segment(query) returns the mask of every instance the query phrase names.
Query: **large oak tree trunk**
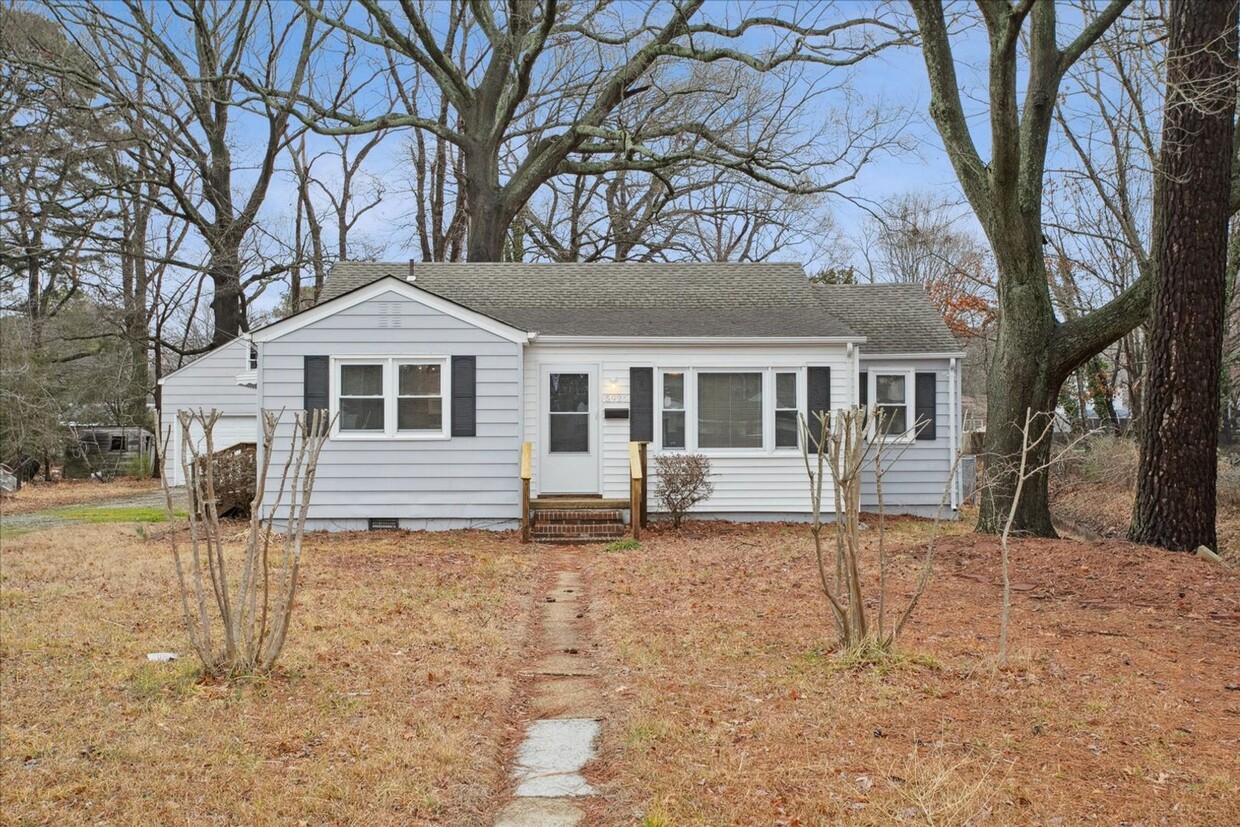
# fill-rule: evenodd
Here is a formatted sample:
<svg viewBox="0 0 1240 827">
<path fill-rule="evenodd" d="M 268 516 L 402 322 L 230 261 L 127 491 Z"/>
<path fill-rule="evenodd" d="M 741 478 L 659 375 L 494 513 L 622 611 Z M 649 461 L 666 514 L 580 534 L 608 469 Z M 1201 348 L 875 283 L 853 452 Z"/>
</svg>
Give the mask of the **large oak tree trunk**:
<svg viewBox="0 0 1240 827">
<path fill-rule="evenodd" d="M 1154 252 L 1158 265 L 1154 287 L 1153 316 L 1138 489 L 1130 534 L 1134 540 L 1184 552 L 1202 545 L 1216 549 L 1217 434 L 1226 281 L 1228 209 L 1235 107 L 1234 88 L 1227 83 L 1237 60 L 1237 4 L 1215 0 L 1180 0 L 1171 6 L 1168 78 L 1154 233 Z"/>
<path fill-rule="evenodd" d="M 1016 488 L 1015 478 L 1024 440 L 1023 431 L 1027 412 L 1053 411 L 1063 376 L 1052 373 L 1051 345 L 1055 322 L 1046 285 L 1045 262 L 1037 241 L 1031 245 L 1017 235 L 1004 240 L 992 226 L 992 246 L 1007 253 L 996 258 L 999 268 L 1010 272 L 999 298 L 1002 317 L 988 379 L 984 476 L 978 530 L 1000 534 L 1008 518 Z M 1012 524 L 1014 532 L 1037 536 L 1056 536 L 1050 519 L 1047 473 L 1037 472 L 1025 482 Z M 1050 439 L 1034 444 L 1028 456 L 1029 468 L 1043 467 L 1049 457 Z M 1039 415 L 1032 430 L 1041 433 L 1047 421 Z"/>
<path fill-rule="evenodd" d="M 245 327 L 245 315 L 243 303 L 239 249 L 227 245 L 228 249 L 218 249 L 212 256 L 208 267 L 213 286 L 213 295 L 211 303 L 214 324 L 213 347 L 219 347 L 235 339 Z"/>
</svg>

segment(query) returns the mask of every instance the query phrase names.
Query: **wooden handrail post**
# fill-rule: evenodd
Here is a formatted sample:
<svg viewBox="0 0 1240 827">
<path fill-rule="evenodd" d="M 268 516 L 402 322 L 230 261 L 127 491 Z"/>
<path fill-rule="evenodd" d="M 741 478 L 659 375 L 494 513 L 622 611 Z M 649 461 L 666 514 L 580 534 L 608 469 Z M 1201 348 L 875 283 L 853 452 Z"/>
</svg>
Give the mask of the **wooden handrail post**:
<svg viewBox="0 0 1240 827">
<path fill-rule="evenodd" d="M 521 449 L 520 460 L 521 494 L 521 540 L 522 544 L 528 544 L 531 538 L 530 515 L 530 494 L 532 474 L 531 442 L 523 442 Z"/>
<path fill-rule="evenodd" d="M 630 521 L 633 540 L 640 540 L 640 532 L 643 521 L 643 507 L 642 492 L 644 479 L 643 466 L 641 459 L 641 444 L 636 442 L 629 442 L 630 479 Z"/>
</svg>

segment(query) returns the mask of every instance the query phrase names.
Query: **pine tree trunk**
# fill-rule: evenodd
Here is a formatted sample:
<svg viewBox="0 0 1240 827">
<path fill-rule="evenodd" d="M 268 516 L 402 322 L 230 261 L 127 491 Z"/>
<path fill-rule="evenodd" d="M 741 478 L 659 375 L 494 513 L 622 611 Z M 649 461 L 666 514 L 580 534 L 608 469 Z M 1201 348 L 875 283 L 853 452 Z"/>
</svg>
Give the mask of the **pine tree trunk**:
<svg viewBox="0 0 1240 827">
<path fill-rule="evenodd" d="M 1138 488 L 1130 534 L 1133 540 L 1185 552 L 1202 545 L 1215 549 L 1218 418 L 1224 306 L 1226 290 L 1227 228 L 1235 105 L 1234 86 L 1227 82 L 1236 62 L 1237 4 L 1214 0 L 1180 0 L 1171 6 L 1167 96 L 1160 163 L 1153 245 L 1157 265 Z"/>
</svg>

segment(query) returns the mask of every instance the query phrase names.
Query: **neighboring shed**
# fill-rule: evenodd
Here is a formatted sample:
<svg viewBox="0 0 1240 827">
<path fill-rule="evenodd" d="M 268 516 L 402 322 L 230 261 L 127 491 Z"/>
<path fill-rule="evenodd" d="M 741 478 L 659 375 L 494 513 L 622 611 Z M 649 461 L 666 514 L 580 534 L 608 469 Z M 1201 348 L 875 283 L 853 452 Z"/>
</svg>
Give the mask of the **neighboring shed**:
<svg viewBox="0 0 1240 827">
<path fill-rule="evenodd" d="M 256 383 L 256 366 L 252 360 L 251 342 L 244 339 L 237 339 L 206 354 L 161 379 L 162 395 L 160 446 L 168 438 L 168 449 L 164 461 L 164 473 L 177 486 L 185 483 L 181 459 L 181 436 L 175 412 L 184 409 L 208 412 L 213 408 L 222 414 L 213 431 L 213 445 L 217 451 L 239 443 L 256 443 L 258 434 L 258 415 Z M 204 449 L 200 427 L 194 430 L 200 449 Z"/>
<path fill-rule="evenodd" d="M 117 475 L 150 475 L 154 453 L 154 435 L 143 427 L 131 426 L 70 425 L 71 439 L 66 447 L 62 474 L 65 479 L 85 479 L 94 476 L 110 477 Z"/>
</svg>

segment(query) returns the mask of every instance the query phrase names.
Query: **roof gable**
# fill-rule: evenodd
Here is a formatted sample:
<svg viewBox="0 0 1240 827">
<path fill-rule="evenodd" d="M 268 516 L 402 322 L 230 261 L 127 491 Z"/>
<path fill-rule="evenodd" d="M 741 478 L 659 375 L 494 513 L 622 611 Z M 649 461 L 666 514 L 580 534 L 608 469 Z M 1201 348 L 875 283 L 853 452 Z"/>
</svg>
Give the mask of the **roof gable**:
<svg viewBox="0 0 1240 827">
<path fill-rule="evenodd" d="M 431 293 L 401 279 L 385 276 L 323 301 L 311 308 L 304 310 L 254 331 L 250 337 L 257 342 L 271 341 L 315 323 L 340 311 L 376 298 L 388 292 L 392 292 L 512 342 L 521 343 L 528 341 L 529 331 L 514 327 L 483 313 Z"/>
</svg>

